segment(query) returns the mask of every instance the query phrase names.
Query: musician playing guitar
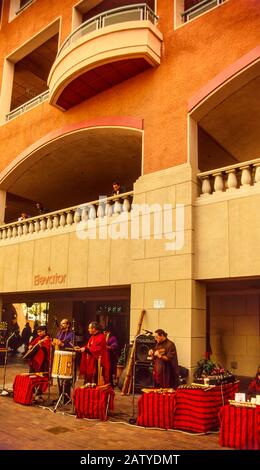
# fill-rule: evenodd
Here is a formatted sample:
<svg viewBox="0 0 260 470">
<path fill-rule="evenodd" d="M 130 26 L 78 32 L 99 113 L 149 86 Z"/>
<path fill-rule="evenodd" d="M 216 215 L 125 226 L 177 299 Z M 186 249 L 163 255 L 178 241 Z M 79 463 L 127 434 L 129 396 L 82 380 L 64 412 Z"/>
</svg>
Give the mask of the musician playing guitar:
<svg viewBox="0 0 260 470">
<path fill-rule="evenodd" d="M 29 343 L 28 351 L 24 357 L 29 357 L 29 373 L 40 372 L 49 372 L 50 349 L 51 345 L 51 340 L 47 333 L 47 327 L 39 325 L 37 329 L 37 337 Z"/>
</svg>

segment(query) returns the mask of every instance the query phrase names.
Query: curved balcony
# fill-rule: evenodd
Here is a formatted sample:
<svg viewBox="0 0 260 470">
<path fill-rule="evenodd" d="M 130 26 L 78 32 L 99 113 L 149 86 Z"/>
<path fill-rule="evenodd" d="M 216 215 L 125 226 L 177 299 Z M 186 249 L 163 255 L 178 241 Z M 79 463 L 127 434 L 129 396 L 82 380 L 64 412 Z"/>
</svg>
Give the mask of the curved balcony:
<svg viewBox="0 0 260 470">
<path fill-rule="evenodd" d="M 50 93 L 50 104 L 65 110 L 149 68 L 160 65 L 162 36 L 156 26 L 157 18 L 153 11 L 145 4 L 139 4 L 113 9 L 92 18 L 81 25 L 68 37 L 61 47 L 48 77 L 48 82 Z"/>
</svg>

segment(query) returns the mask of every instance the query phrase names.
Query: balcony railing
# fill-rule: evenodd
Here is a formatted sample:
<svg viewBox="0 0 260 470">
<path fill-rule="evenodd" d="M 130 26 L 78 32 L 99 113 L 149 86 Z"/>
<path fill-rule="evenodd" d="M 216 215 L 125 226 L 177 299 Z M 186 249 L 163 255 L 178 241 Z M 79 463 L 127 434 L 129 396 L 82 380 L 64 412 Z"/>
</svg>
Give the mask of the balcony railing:
<svg viewBox="0 0 260 470">
<path fill-rule="evenodd" d="M 16 108 L 7 114 L 6 115 L 6 121 L 9 121 L 15 118 L 19 115 L 32 108 L 36 106 L 42 102 L 47 100 L 49 97 L 49 90 L 48 90 L 28 101 L 22 105 Z"/>
<path fill-rule="evenodd" d="M 97 200 L 68 208 L 34 217 L 11 223 L 0 226 L 0 241 L 16 239 L 22 236 L 53 232 L 58 229 L 66 227 L 70 227 L 89 220 L 103 219 L 105 216 L 108 217 L 121 214 L 123 212 L 130 212 L 132 205 L 133 190 L 119 195 Z"/>
<path fill-rule="evenodd" d="M 214 7 L 219 5 L 225 2 L 227 0 L 202 0 L 202 1 L 194 5 L 188 9 L 181 13 L 182 18 L 184 22 L 187 22 L 199 15 L 213 8 Z"/>
<path fill-rule="evenodd" d="M 111 25 L 129 21 L 140 21 L 149 20 L 155 25 L 158 19 L 158 18 L 148 5 L 144 4 L 136 4 L 117 8 L 109 10 L 101 14 L 95 16 L 83 23 L 76 29 L 73 32 L 65 41 L 60 48 L 58 52 L 57 57 L 61 54 L 60 53 L 72 43 L 76 41 L 81 37 L 89 33 L 103 28 Z"/>
<path fill-rule="evenodd" d="M 209 171 L 198 174 L 198 177 L 201 183 L 201 187 L 200 198 L 211 197 L 221 195 L 224 193 L 229 194 L 241 192 L 241 191 L 255 187 L 260 188 L 260 158 L 253 160 Z"/>
</svg>

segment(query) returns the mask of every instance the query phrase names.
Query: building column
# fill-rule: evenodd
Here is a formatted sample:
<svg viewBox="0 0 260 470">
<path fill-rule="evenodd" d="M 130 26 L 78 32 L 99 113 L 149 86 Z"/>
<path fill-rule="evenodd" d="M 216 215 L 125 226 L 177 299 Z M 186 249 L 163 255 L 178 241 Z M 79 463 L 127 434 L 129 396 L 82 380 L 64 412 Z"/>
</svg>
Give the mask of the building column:
<svg viewBox="0 0 260 470">
<path fill-rule="evenodd" d="M 0 190 L 0 225 L 4 223 L 5 217 L 6 199 L 6 191 L 2 190 Z"/>
</svg>

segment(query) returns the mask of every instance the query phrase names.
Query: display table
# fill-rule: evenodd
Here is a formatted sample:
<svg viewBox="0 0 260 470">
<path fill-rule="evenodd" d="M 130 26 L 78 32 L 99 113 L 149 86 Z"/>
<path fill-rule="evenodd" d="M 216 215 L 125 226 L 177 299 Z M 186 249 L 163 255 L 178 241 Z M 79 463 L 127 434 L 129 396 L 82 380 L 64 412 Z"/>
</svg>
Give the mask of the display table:
<svg viewBox="0 0 260 470">
<path fill-rule="evenodd" d="M 114 399 L 115 394 L 113 388 L 109 385 L 105 386 L 98 386 L 94 388 L 79 387 L 75 389 L 73 397 L 75 404 L 75 409 L 77 418 L 90 418 L 94 419 L 107 420 L 107 411 L 113 409 Z"/>
<path fill-rule="evenodd" d="M 239 449 L 260 450 L 260 405 L 254 408 L 242 406 L 225 405 L 220 409 L 219 416 L 221 425 L 220 430 L 220 437 L 219 441 L 221 446 Z"/>
<path fill-rule="evenodd" d="M 145 393 L 139 398 L 138 403 L 138 413 L 137 424 L 141 426 L 150 427 L 156 427 L 166 429 L 171 429 L 173 426 L 174 404 L 175 402 L 174 400 L 175 392 L 171 393 L 160 393 L 150 391 L 152 392 Z"/>
<path fill-rule="evenodd" d="M 199 389 L 179 388 L 176 390 L 174 412 L 173 428 L 177 429 L 204 433 L 219 428 L 219 421 L 218 414 L 221 407 L 225 404 L 227 404 L 229 399 L 234 399 L 234 395 L 238 390 L 239 382 L 234 382 L 220 386 L 210 387 L 206 389 Z"/>
<path fill-rule="evenodd" d="M 48 387 L 48 376 L 43 376 L 35 374 L 22 374 L 16 376 L 13 385 L 13 398 L 15 402 L 20 403 L 26 405 L 30 405 L 32 404 L 34 392 L 37 387 L 41 393 L 46 391 Z"/>
</svg>

